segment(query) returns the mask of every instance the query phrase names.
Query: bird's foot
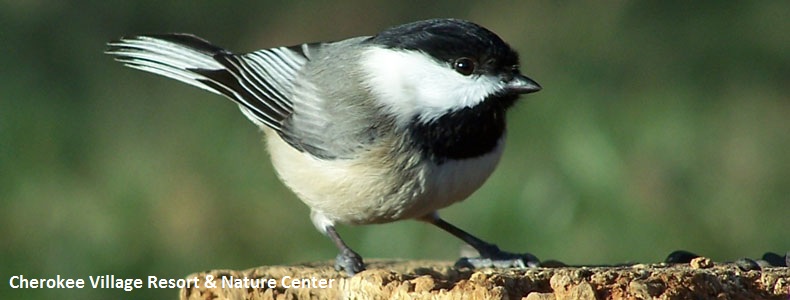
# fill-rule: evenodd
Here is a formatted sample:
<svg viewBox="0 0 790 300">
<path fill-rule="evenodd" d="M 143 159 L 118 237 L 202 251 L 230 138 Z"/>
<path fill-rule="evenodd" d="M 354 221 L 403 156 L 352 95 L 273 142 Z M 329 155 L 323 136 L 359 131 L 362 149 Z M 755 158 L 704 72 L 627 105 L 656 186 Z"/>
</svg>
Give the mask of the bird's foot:
<svg viewBox="0 0 790 300">
<path fill-rule="evenodd" d="M 478 257 L 474 257 L 470 258 L 464 257 L 458 260 L 455 264 L 456 267 L 483 268 L 487 268 L 491 267 L 496 268 L 518 268 L 522 269 L 529 268 L 535 268 L 540 266 L 540 262 L 537 257 L 529 253 L 513 253 L 499 250 L 498 246 L 490 245 L 491 247 L 485 251 Z"/>
<path fill-rule="evenodd" d="M 335 270 L 340 271 L 345 270 L 348 276 L 352 276 L 364 270 L 364 263 L 362 258 L 359 254 L 349 249 L 346 251 L 341 251 L 337 256 L 335 262 Z"/>
</svg>

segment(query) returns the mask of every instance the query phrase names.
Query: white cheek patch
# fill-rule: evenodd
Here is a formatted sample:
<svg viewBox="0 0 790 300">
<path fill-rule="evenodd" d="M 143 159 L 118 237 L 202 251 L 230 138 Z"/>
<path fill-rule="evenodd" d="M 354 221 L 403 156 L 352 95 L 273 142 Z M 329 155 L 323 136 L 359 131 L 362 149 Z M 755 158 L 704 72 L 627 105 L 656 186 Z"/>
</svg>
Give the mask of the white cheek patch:
<svg viewBox="0 0 790 300">
<path fill-rule="evenodd" d="M 430 121 L 443 115 L 450 111 L 473 106 L 481 102 L 487 97 L 503 89 L 504 85 L 499 79 L 493 76 L 464 76 L 426 54 L 416 51 L 395 50 L 376 47 L 362 53 L 361 62 L 364 70 L 368 71 L 366 82 L 371 91 L 383 105 L 393 113 L 401 124 L 411 121 L 417 115 L 421 121 Z"/>
</svg>

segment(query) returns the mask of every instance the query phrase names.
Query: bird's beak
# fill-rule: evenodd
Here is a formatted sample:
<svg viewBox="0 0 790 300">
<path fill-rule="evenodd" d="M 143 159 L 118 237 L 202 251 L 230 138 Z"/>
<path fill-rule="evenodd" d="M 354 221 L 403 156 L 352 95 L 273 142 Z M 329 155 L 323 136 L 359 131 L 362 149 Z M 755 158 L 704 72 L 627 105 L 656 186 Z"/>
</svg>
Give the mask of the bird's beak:
<svg viewBox="0 0 790 300">
<path fill-rule="evenodd" d="M 538 83 L 531 79 L 521 74 L 516 74 L 513 78 L 506 82 L 505 88 L 509 92 L 519 94 L 526 94 L 536 92 L 541 90 L 542 88 Z"/>
</svg>

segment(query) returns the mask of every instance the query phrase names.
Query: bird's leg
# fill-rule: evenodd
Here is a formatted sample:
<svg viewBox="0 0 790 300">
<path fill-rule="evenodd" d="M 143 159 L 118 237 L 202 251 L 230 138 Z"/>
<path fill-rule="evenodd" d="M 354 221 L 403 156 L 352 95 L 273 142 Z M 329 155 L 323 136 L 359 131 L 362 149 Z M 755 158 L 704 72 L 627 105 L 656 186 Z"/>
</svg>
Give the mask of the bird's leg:
<svg viewBox="0 0 790 300">
<path fill-rule="evenodd" d="M 517 267 L 522 268 L 539 266 L 539 262 L 538 258 L 531 254 L 527 253 L 520 254 L 507 252 L 500 250 L 498 246 L 484 241 L 449 223 L 440 218 L 436 212 L 421 218 L 421 220 L 428 222 L 446 231 L 462 240 L 475 249 L 479 254 L 480 258 L 461 258 L 456 264 L 456 266 L 462 266 L 478 268 L 487 267 L 500 267 L 504 268 L 511 267 Z"/>
<path fill-rule="evenodd" d="M 326 226 L 326 234 L 335 244 L 340 251 L 336 258 L 335 265 L 335 269 L 338 271 L 345 270 L 348 275 L 351 276 L 365 269 L 362 257 L 345 244 L 345 243 L 338 234 L 333 226 L 329 226 Z"/>
</svg>

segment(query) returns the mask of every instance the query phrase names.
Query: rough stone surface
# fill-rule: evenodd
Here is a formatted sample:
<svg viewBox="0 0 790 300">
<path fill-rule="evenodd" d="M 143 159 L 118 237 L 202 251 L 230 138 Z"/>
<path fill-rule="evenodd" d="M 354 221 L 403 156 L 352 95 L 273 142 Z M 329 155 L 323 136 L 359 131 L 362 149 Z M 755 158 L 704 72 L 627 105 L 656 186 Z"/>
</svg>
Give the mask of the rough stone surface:
<svg viewBox="0 0 790 300">
<path fill-rule="evenodd" d="M 713 263 L 709 258 L 705 257 L 698 257 L 693 259 L 692 259 L 690 263 L 691 267 L 695 269 L 700 269 L 711 268 L 713 265 Z"/>
<path fill-rule="evenodd" d="M 532 269 L 480 269 L 454 268 L 452 262 L 434 261 L 396 261 L 370 260 L 366 270 L 350 278 L 334 270 L 331 262 L 314 263 L 289 266 L 266 266 L 239 271 L 227 270 L 215 270 L 193 274 L 186 278 L 199 277 L 199 287 L 184 288 L 180 292 L 181 299 L 531 299 L 535 300 L 588 299 L 788 299 L 790 291 L 790 268 L 784 267 L 763 268 L 762 270 L 744 271 L 734 264 L 720 263 L 708 265 L 704 268 L 695 268 L 688 264 L 641 264 L 629 266 L 540 268 Z M 222 287 L 222 278 L 227 280 L 232 277 L 238 279 L 263 279 L 275 286 L 249 287 L 241 283 L 242 287 Z M 309 284 L 319 285 L 322 278 L 326 287 L 285 287 L 283 280 L 303 279 L 313 280 Z M 207 275 L 212 276 L 217 286 L 211 289 L 205 285 Z"/>
</svg>

